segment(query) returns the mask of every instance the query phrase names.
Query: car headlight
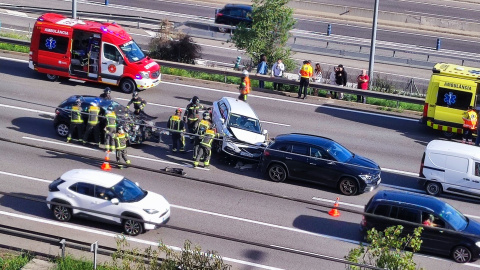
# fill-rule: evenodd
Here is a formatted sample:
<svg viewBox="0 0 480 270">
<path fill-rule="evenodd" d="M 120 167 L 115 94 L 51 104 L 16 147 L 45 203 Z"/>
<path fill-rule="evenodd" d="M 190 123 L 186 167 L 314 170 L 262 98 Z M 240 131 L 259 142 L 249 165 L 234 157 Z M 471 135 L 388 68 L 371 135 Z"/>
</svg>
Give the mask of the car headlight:
<svg viewBox="0 0 480 270">
<path fill-rule="evenodd" d="M 141 71 L 140 74 L 141 75 L 143 79 L 147 79 L 151 77 L 150 76 L 149 72 L 143 71 Z"/>
<path fill-rule="evenodd" d="M 477 242 L 475 243 L 477 247 L 480 247 L 480 242 Z"/>
<path fill-rule="evenodd" d="M 154 214 L 159 213 L 159 211 L 155 209 L 142 209 L 149 214 Z"/>
<path fill-rule="evenodd" d="M 366 182 L 369 183 L 372 181 L 373 177 L 371 175 L 367 174 L 363 175 L 359 175 L 360 178 Z"/>
</svg>

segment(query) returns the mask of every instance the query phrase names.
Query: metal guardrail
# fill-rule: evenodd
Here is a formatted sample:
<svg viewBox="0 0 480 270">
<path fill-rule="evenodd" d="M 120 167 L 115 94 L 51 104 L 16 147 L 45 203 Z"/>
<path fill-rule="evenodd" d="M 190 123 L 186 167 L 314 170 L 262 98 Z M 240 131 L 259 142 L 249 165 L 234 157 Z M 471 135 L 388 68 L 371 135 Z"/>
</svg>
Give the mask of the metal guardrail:
<svg viewBox="0 0 480 270">
<path fill-rule="evenodd" d="M 424 104 L 425 100 L 422 98 L 412 97 L 385 93 L 373 91 L 368 91 L 325 84 L 315 83 L 310 83 L 310 87 L 330 91 L 346 93 L 389 100 L 393 100 L 399 102 L 406 102 L 416 104 Z M 155 60 L 161 65 L 168 67 L 193 71 L 203 72 L 213 74 L 219 74 L 225 76 L 242 77 L 242 72 L 230 69 L 201 66 L 162 60 Z M 299 85 L 297 81 L 290 80 L 283 78 L 279 78 L 262 75 L 255 75 L 253 74 L 249 77 L 254 80 L 264 80 L 262 81 L 281 83 L 287 85 Z M 28 41 L 12 39 L 10 38 L 0 37 L 0 42 L 13 44 L 26 46 L 30 46 L 30 42 Z"/>
</svg>

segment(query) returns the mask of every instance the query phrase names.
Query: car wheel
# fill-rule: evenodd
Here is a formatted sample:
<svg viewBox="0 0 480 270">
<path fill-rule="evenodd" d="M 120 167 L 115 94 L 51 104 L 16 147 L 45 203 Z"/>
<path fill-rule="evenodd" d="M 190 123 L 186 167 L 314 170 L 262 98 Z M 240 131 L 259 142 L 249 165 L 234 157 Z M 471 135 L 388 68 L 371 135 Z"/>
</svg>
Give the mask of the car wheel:
<svg viewBox="0 0 480 270">
<path fill-rule="evenodd" d="M 449 140 L 453 139 L 453 138 L 455 135 L 455 133 L 446 131 L 441 132 L 443 133 L 443 136 Z"/>
<path fill-rule="evenodd" d="M 67 136 L 69 132 L 69 127 L 68 125 L 64 123 L 61 123 L 56 126 L 56 131 L 59 136 L 63 137 L 67 137 Z"/>
<path fill-rule="evenodd" d="M 467 248 L 463 246 L 458 246 L 454 248 L 452 252 L 452 257 L 456 263 L 466 263 L 470 261 L 472 257 L 471 251 Z"/>
<path fill-rule="evenodd" d="M 137 221 L 131 220 L 125 220 L 123 223 L 123 227 L 124 231 L 127 235 L 134 236 L 136 236 L 142 233 L 143 231 L 143 224 Z"/>
<path fill-rule="evenodd" d="M 268 175 L 271 180 L 275 182 L 282 182 L 286 180 L 287 176 L 287 172 L 286 168 L 282 165 L 278 164 L 272 164 L 271 166 L 270 164 L 268 171 Z"/>
<path fill-rule="evenodd" d="M 434 182 L 427 182 L 425 189 L 427 194 L 433 196 L 439 196 L 442 191 L 442 187 L 440 183 Z"/>
<path fill-rule="evenodd" d="M 52 209 L 53 214 L 56 220 L 63 222 L 67 222 L 71 219 L 72 215 L 71 209 L 64 206 L 56 205 L 54 205 Z"/>
<path fill-rule="evenodd" d="M 120 84 L 120 89 L 121 87 L 122 92 L 129 94 L 136 90 L 136 86 L 135 82 L 131 79 L 130 78 L 126 78 L 122 80 Z"/>
<path fill-rule="evenodd" d="M 51 82 L 56 81 L 57 81 L 59 77 L 59 76 L 51 74 L 46 74 L 48 80 L 53 81 Z"/>
<path fill-rule="evenodd" d="M 340 181 L 339 185 L 339 189 L 341 193 L 345 195 L 350 196 L 354 195 L 358 193 L 358 185 L 356 181 L 354 179 L 350 178 L 342 178 Z"/>
</svg>

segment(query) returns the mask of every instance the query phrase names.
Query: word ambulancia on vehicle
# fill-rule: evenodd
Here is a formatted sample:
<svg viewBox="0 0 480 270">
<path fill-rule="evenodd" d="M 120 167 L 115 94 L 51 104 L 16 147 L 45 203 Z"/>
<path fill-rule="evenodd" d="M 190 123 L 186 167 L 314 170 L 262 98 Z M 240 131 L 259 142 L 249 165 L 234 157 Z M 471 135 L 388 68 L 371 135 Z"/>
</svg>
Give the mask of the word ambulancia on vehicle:
<svg viewBox="0 0 480 270">
<path fill-rule="evenodd" d="M 130 93 L 137 90 L 143 90 L 154 87 L 161 82 L 160 66 L 153 60 L 145 54 L 128 33 L 120 26 L 114 23 L 102 23 L 68 18 L 62 15 L 51 13 L 46 13 L 38 18 L 33 29 L 29 60 L 29 68 L 47 74 L 48 79 L 54 81 L 61 77 L 87 81 L 96 82 L 119 86 L 123 92 Z"/>
</svg>

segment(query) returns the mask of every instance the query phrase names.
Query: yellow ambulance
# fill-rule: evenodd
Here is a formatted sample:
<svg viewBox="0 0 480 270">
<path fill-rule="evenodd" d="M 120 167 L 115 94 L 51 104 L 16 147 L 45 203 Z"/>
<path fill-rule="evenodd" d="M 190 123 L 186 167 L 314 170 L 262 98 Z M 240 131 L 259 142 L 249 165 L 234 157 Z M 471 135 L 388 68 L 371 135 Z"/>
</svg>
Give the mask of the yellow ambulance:
<svg viewBox="0 0 480 270">
<path fill-rule="evenodd" d="M 444 63 L 439 63 L 434 66 L 433 71 L 428 88 L 421 122 L 434 129 L 439 130 L 448 138 L 452 137 L 456 134 L 463 134 L 462 128 L 463 124 L 462 116 L 469 106 L 476 107 L 477 95 L 477 87 L 480 82 L 480 68 L 476 68 Z"/>
</svg>

